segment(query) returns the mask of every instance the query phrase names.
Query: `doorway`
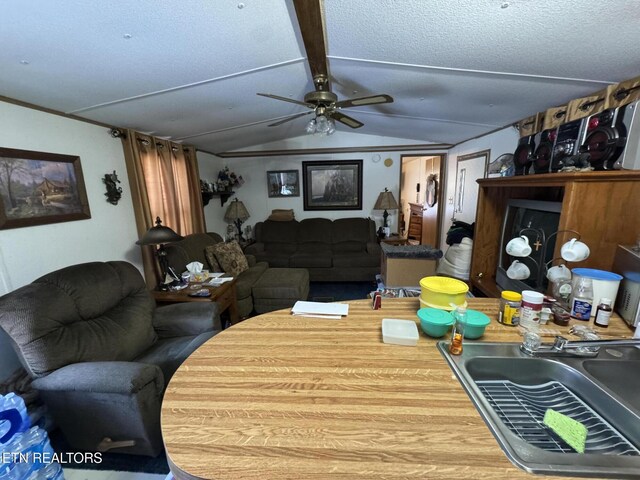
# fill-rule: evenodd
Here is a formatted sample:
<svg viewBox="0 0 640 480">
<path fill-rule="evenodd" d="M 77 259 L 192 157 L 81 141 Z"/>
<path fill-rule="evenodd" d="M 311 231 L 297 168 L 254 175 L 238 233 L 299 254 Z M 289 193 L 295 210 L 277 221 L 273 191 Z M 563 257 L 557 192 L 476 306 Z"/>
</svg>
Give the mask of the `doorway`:
<svg viewBox="0 0 640 480">
<path fill-rule="evenodd" d="M 410 243 L 428 245 L 439 249 L 442 218 L 444 210 L 442 199 L 444 187 L 443 182 L 445 178 L 446 158 L 445 153 L 435 155 L 401 155 L 401 171 L 399 200 L 400 210 L 400 232 L 403 237 L 408 239 Z"/>
</svg>

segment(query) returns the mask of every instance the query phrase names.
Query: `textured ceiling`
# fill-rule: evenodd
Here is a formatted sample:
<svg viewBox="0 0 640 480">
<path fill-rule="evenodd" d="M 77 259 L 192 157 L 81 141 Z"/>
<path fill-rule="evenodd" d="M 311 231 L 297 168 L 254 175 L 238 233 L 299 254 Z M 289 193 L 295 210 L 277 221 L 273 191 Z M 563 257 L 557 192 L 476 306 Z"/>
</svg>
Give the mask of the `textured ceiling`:
<svg viewBox="0 0 640 480">
<path fill-rule="evenodd" d="M 299 136 L 309 116 L 275 127 L 266 127 L 272 121 L 306 110 L 300 106 L 254 95 L 260 91 L 298 99 L 313 88 L 291 2 L 282 0 L 202 0 L 113 2 L 65 0 L 3 0 L 0 33 L 0 95 L 115 126 L 128 127 L 185 142 L 211 152 L 221 152 Z M 456 143 L 597 90 L 606 85 L 640 75 L 640 57 L 636 51 L 640 40 L 640 11 L 638 0 L 505 0 L 404 0 L 325 0 L 329 63 L 333 89 L 340 99 L 377 93 L 389 93 L 396 100 L 393 104 L 351 108 L 347 113 L 366 124 L 357 132 L 427 142 Z M 337 129 L 351 131 L 339 124 Z"/>
</svg>

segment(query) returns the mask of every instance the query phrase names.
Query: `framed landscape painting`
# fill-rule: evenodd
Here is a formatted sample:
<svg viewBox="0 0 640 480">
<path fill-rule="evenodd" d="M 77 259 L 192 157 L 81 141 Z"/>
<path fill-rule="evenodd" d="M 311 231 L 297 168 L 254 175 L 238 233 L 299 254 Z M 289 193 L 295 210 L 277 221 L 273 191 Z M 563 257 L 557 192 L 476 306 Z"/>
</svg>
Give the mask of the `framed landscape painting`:
<svg viewBox="0 0 640 480">
<path fill-rule="evenodd" d="M 279 171 L 267 171 L 268 197 L 296 197 L 300 196 L 299 174 L 298 170 L 283 170 Z"/>
<path fill-rule="evenodd" d="M 362 160 L 346 160 L 344 161 L 302 161 L 303 175 L 303 182 L 304 210 L 362 210 Z"/>
<path fill-rule="evenodd" d="M 75 156 L 41 152 L 4 148 L 0 148 L 0 229 L 8 229 L 91 218 L 79 157 Z"/>
</svg>

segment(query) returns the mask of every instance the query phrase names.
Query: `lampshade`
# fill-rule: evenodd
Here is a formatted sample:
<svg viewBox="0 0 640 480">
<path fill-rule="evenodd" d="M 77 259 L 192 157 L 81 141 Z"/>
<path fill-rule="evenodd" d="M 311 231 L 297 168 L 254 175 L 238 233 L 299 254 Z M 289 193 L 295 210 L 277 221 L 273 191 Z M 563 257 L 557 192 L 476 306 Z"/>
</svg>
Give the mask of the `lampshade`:
<svg viewBox="0 0 640 480">
<path fill-rule="evenodd" d="M 377 210 L 389 210 L 398 209 L 398 205 L 392 193 L 386 187 L 384 191 L 380 193 L 375 204 L 374 209 Z"/>
<path fill-rule="evenodd" d="M 242 222 L 246 221 L 250 216 L 247 210 L 242 201 L 239 202 L 237 198 L 233 201 L 232 201 L 228 207 L 224 216 L 224 220 L 228 222 L 236 222 L 238 219 Z"/>
<path fill-rule="evenodd" d="M 161 219 L 157 216 L 156 221 L 156 225 L 148 230 L 141 239 L 135 243 L 139 245 L 157 245 L 174 242 L 181 240 L 184 238 L 168 227 L 162 225 Z"/>
</svg>

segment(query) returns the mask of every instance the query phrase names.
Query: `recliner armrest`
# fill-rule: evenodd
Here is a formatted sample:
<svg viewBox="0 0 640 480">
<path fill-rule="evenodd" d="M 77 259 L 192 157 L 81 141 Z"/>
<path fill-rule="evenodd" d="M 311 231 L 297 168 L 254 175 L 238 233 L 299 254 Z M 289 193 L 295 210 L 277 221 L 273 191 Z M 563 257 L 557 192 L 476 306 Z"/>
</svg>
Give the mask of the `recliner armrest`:
<svg viewBox="0 0 640 480">
<path fill-rule="evenodd" d="M 153 326 L 158 335 L 162 338 L 197 335 L 211 331 L 221 331 L 221 324 L 219 311 L 217 303 L 213 302 L 185 302 L 181 303 L 176 303 L 156 308 L 153 319 Z"/>
<path fill-rule="evenodd" d="M 68 392 L 107 393 L 116 393 L 128 395 L 136 393 L 153 382 L 157 395 L 161 395 L 164 388 L 164 377 L 160 368 L 154 365 L 135 362 L 113 361 L 111 362 L 87 362 L 71 364 L 54 371 L 46 376 L 33 380 L 32 385 L 37 390 L 49 392 L 64 391 Z"/>
<path fill-rule="evenodd" d="M 379 244 L 377 243 L 372 242 L 368 242 L 367 245 L 367 253 L 371 254 L 380 255 L 381 253 L 381 248 Z"/>
<path fill-rule="evenodd" d="M 244 250 L 245 255 L 254 255 L 261 254 L 265 252 L 265 244 L 260 242 L 259 242 L 248 245 Z"/>
</svg>

